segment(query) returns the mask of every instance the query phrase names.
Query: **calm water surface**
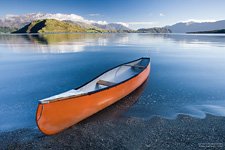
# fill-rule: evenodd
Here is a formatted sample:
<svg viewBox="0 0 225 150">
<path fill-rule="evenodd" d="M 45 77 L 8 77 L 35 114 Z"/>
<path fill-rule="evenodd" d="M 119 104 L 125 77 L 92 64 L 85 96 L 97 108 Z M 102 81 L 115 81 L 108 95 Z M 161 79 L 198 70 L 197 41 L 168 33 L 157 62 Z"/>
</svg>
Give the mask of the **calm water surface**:
<svg viewBox="0 0 225 150">
<path fill-rule="evenodd" d="M 122 63 L 145 56 L 151 57 L 151 74 L 144 91 L 137 102 L 123 115 L 147 119 L 149 119 L 155 115 L 173 119 L 179 114 L 187 114 L 195 117 L 204 118 L 207 112 L 214 115 L 225 116 L 225 35 L 192 35 L 172 34 L 168 35 L 160 34 L 54 34 L 41 36 L 35 35 L 0 35 L 0 131 L 11 130 L 29 127 L 35 127 L 35 112 L 39 100 L 65 91 L 83 84 L 97 75 L 110 68 Z"/>
</svg>

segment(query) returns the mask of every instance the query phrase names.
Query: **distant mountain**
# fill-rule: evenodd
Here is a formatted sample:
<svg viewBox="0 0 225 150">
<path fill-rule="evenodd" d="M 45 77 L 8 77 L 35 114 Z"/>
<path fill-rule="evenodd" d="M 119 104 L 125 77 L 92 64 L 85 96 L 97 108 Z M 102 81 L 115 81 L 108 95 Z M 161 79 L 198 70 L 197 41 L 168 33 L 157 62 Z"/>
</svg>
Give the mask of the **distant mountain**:
<svg viewBox="0 0 225 150">
<path fill-rule="evenodd" d="M 0 27 L 0 33 L 10 33 L 15 31 L 19 29 L 18 28 L 8 27 Z"/>
<path fill-rule="evenodd" d="M 171 33 L 171 30 L 166 28 L 141 28 L 143 29 L 138 29 L 137 32 L 140 33 Z"/>
<path fill-rule="evenodd" d="M 0 27 L 9 27 L 20 28 L 31 22 L 37 20 L 46 19 L 50 16 L 48 14 L 34 13 L 29 13 L 31 14 L 19 15 L 7 15 L 3 18 L 0 18 Z"/>
<path fill-rule="evenodd" d="M 81 26 L 66 22 L 53 19 L 46 19 L 42 20 L 39 20 L 33 21 L 27 25 L 18 30 L 12 33 L 60 33 L 77 32 L 102 32 L 104 31 L 93 29 L 95 28 L 86 29 L 88 28 L 82 28 Z"/>
<path fill-rule="evenodd" d="M 66 22 L 77 25 L 83 28 L 88 28 L 86 29 L 91 28 L 97 28 L 97 27 L 91 24 L 86 23 L 84 22 L 80 22 L 76 21 L 76 22 L 69 20 L 64 20 L 62 21 Z"/>
<path fill-rule="evenodd" d="M 125 25 L 115 23 L 103 24 L 93 23 L 92 25 L 96 26 L 97 27 L 105 30 L 114 31 L 119 31 L 128 30 L 132 30 L 130 29 L 129 28 L 124 26 Z"/>
<path fill-rule="evenodd" d="M 5 17 L 1 18 L 0 19 L 0 32 L 7 32 L 14 31 L 23 27 L 29 24 L 34 21 L 48 19 L 53 19 L 73 24 L 80 27 L 81 28 L 85 29 L 89 29 L 90 32 L 129 32 L 134 33 L 132 32 L 147 33 L 184 33 L 191 32 L 208 31 L 225 29 L 225 20 L 218 21 L 214 22 L 200 22 L 202 23 L 192 21 L 190 22 L 181 22 L 170 26 L 166 26 L 162 28 L 156 28 L 140 29 L 136 31 L 132 30 L 122 23 L 108 23 L 104 21 L 96 21 L 84 19 L 84 18 L 78 15 L 74 14 L 62 14 L 58 13 L 54 14 L 46 13 L 29 13 L 31 14 L 19 15 L 6 15 Z"/>
<path fill-rule="evenodd" d="M 73 14 L 64 14 L 56 13 L 58 14 L 40 13 L 29 13 L 31 14 L 19 15 L 8 15 L 3 18 L 0 18 L 0 27 L 17 28 L 21 28 L 26 25 L 32 22 L 37 20 L 50 19 L 55 19 L 61 21 L 69 22 L 79 26 L 82 28 L 89 28 L 100 30 L 109 30 L 113 31 L 130 30 L 130 29 L 121 24 L 117 23 L 108 23 L 103 21 L 99 21 L 87 20 L 80 16 Z"/>
<path fill-rule="evenodd" d="M 206 31 L 192 32 L 188 32 L 186 33 L 200 34 L 224 34 L 225 33 L 225 29 L 220 29 L 222 30 L 216 30 Z"/>
<path fill-rule="evenodd" d="M 210 22 L 204 22 L 200 23 L 196 22 L 183 22 L 177 23 L 171 26 L 167 26 L 165 27 L 169 29 L 174 33 L 179 33 L 194 32 L 205 31 L 216 30 L 225 29 L 225 20 L 220 20 L 222 21 Z"/>
</svg>

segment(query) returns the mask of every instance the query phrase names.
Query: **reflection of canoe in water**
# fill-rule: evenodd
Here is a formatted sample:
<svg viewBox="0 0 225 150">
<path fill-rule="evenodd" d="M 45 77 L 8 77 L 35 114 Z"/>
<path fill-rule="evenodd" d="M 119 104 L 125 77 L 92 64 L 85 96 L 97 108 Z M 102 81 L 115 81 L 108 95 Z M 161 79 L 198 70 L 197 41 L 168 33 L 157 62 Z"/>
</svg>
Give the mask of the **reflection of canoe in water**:
<svg viewBox="0 0 225 150">
<path fill-rule="evenodd" d="M 125 118 L 129 117 L 129 115 L 127 116 L 126 114 L 139 99 L 141 96 L 147 84 L 147 79 L 143 84 L 131 93 L 125 97 L 121 99 L 114 104 L 106 108 L 94 115 L 93 115 L 90 117 L 81 122 L 81 124 L 90 122 L 94 123 L 92 122 L 114 121 L 112 120 L 116 121 Z"/>
<path fill-rule="evenodd" d="M 118 66 L 110 70 L 105 72 L 96 78 L 92 80 L 84 85 L 80 87 L 39 101 L 36 116 L 36 121 L 39 128 L 43 133 L 49 135 L 57 133 L 88 117 L 90 116 L 123 98 L 143 84 L 146 79 L 147 79 L 150 72 L 150 58 L 140 58 L 140 59 L 124 64 Z"/>
</svg>

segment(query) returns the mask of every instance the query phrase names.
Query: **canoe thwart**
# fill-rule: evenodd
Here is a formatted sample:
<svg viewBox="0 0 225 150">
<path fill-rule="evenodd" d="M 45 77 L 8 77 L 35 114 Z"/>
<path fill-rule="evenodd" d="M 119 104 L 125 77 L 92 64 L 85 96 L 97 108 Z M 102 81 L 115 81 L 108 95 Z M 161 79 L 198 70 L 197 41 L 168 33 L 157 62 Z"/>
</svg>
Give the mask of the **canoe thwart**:
<svg viewBox="0 0 225 150">
<path fill-rule="evenodd" d="M 144 69 L 145 67 L 146 66 L 136 65 L 127 64 L 124 66 L 128 66 L 136 68 Z"/>
<path fill-rule="evenodd" d="M 97 84 L 107 86 L 111 86 L 116 84 L 116 83 L 103 80 L 99 80 L 97 83 Z"/>
</svg>

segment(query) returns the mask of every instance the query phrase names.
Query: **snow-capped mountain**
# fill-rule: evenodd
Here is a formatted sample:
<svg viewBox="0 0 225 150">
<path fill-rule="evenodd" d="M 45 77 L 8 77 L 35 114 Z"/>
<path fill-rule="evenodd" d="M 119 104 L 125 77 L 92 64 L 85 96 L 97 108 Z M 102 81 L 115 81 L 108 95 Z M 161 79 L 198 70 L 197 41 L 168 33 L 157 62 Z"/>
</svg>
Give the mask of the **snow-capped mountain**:
<svg viewBox="0 0 225 150">
<path fill-rule="evenodd" d="M 121 24 L 117 23 L 102 24 L 97 23 L 93 23 L 91 24 L 99 28 L 106 30 L 120 30 L 118 31 L 125 30 L 131 30 L 129 28 Z"/>
<path fill-rule="evenodd" d="M 177 23 L 171 26 L 166 26 L 166 28 L 171 30 L 174 33 L 181 33 L 192 32 L 205 31 L 216 30 L 225 29 L 225 20 L 220 20 L 222 21 L 216 21 L 212 22 L 206 21 L 208 22 L 197 22 L 193 21 L 187 22 L 183 22 Z"/>
<path fill-rule="evenodd" d="M 78 24 L 81 26 L 90 27 L 88 26 L 92 27 L 95 26 L 99 28 L 103 27 L 103 29 L 123 30 L 127 30 L 130 29 L 126 27 L 121 24 L 117 23 L 108 23 L 105 21 L 100 21 L 88 20 L 84 18 L 81 16 L 74 14 L 63 14 L 59 13 L 55 14 L 47 13 L 29 13 L 31 14 L 17 15 L 7 15 L 5 16 L 6 17 L 0 18 L 0 27 L 9 27 L 20 28 L 29 23 L 36 20 L 47 19 L 55 19 L 61 21 L 67 21 Z"/>
</svg>

